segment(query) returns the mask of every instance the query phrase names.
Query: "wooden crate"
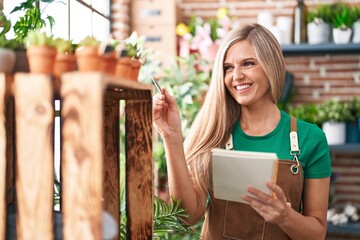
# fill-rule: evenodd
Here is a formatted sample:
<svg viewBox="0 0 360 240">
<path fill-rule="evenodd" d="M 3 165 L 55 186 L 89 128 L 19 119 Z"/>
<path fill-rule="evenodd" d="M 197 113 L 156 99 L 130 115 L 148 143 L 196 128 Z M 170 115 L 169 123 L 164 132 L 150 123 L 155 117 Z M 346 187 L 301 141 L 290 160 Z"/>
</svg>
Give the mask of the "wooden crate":
<svg viewBox="0 0 360 240">
<path fill-rule="evenodd" d="M 0 201 L 0 239 L 5 239 L 6 207 L 13 198 L 8 198 L 5 190 L 13 188 L 15 178 L 17 197 L 17 239 L 53 239 L 53 152 L 54 96 L 61 95 L 62 139 L 62 159 L 61 163 L 63 230 L 64 239 L 101 239 L 102 227 L 102 211 L 107 210 L 119 224 L 120 217 L 119 180 L 119 100 L 124 99 L 126 103 L 126 150 L 126 173 L 127 231 L 129 239 L 152 239 L 153 206 L 152 123 L 152 86 L 97 73 L 85 73 L 74 72 L 63 75 L 61 82 L 61 92 L 53 88 L 52 79 L 49 75 L 21 73 L 16 73 L 12 84 L 12 76 L 0 75 L 0 172 L 0 195 L 4 197 Z M 15 144 L 11 145 L 16 130 Z M 16 127 L 10 127 L 15 118 Z M 16 158 L 11 152 L 16 148 Z M 13 96 L 15 104 L 9 100 Z M 16 172 L 13 166 L 16 162 Z"/>
</svg>

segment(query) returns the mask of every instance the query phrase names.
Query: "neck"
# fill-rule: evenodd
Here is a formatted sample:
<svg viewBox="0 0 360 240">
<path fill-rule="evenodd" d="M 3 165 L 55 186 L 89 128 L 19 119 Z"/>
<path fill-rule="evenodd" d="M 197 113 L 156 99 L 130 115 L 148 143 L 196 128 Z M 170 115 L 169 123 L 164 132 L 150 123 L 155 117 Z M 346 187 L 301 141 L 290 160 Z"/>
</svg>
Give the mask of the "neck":
<svg viewBox="0 0 360 240">
<path fill-rule="evenodd" d="M 253 136 L 262 136 L 267 134 L 274 130 L 278 124 L 280 120 L 281 116 L 280 111 L 275 104 L 270 106 L 264 107 L 257 109 L 253 109 L 245 107 L 241 107 L 240 121 L 240 125 L 243 131 L 247 134 Z"/>
</svg>

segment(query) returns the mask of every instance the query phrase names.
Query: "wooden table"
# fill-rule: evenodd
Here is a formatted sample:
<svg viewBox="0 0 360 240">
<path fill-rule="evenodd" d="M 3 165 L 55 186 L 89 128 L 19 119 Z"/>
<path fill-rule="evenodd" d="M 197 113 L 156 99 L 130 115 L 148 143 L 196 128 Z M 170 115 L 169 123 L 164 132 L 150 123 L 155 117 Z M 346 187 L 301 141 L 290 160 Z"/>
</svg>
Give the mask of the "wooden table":
<svg viewBox="0 0 360 240">
<path fill-rule="evenodd" d="M 41 74 L 18 73 L 14 75 L 0 75 L 0 194 L 6 201 L 0 200 L 0 240 L 5 236 L 5 226 L 6 206 L 15 199 L 13 194 L 8 194 L 16 185 L 17 203 L 17 235 L 18 239 L 53 239 L 53 225 L 52 221 L 53 205 L 54 164 L 53 159 L 54 101 L 59 96 L 61 103 L 61 175 L 62 189 L 61 204 L 64 226 L 63 233 L 64 239 L 101 239 L 102 228 L 101 215 L 103 210 L 107 210 L 119 222 L 120 217 L 119 172 L 120 168 L 119 161 L 120 152 L 119 143 L 119 100 L 124 99 L 126 103 L 125 112 L 126 146 L 123 150 L 126 154 L 126 184 L 127 232 L 129 239 L 152 239 L 153 205 L 152 117 L 152 86 L 95 72 L 89 73 L 72 72 L 63 75 L 59 83 L 55 84 L 50 76 Z"/>
</svg>

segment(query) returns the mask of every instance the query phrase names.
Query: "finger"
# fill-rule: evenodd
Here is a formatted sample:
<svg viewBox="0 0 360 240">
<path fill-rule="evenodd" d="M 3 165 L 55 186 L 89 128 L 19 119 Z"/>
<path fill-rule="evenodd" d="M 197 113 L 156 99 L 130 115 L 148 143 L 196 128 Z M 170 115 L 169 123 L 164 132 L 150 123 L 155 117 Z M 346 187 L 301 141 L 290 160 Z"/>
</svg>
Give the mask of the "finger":
<svg viewBox="0 0 360 240">
<path fill-rule="evenodd" d="M 268 181 L 266 184 L 269 189 L 273 192 L 273 196 L 274 194 L 281 202 L 285 202 L 286 204 L 287 200 L 286 197 L 281 187 L 276 184 L 272 181 Z"/>
<path fill-rule="evenodd" d="M 256 198 L 262 202 L 266 203 L 267 204 L 272 204 L 275 198 L 272 196 L 268 194 L 258 190 L 258 189 L 252 187 L 248 187 L 248 192 L 255 196 Z"/>
</svg>

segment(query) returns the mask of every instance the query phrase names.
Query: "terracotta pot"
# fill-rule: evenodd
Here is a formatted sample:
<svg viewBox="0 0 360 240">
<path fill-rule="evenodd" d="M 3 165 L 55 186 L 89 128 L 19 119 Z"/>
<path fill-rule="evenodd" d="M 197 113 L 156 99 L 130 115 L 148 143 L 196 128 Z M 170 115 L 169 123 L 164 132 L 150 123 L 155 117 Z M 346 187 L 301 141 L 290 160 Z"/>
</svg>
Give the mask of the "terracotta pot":
<svg viewBox="0 0 360 240">
<path fill-rule="evenodd" d="M 132 80 L 133 80 L 137 81 L 138 79 L 139 74 L 141 66 L 141 62 L 140 61 L 136 59 L 132 59 L 131 64 L 131 68 L 130 77 L 128 77 Z"/>
<path fill-rule="evenodd" d="M 62 73 L 67 72 L 74 71 L 75 69 L 75 58 L 74 54 L 64 53 L 57 53 L 55 60 L 54 71 L 54 75 L 57 79 L 58 78 L 60 77 Z"/>
<path fill-rule="evenodd" d="M 125 78 L 131 80 L 137 81 L 141 65 L 141 62 L 137 59 L 132 59 L 128 57 L 121 57 L 123 58 L 119 58 L 117 62 L 115 75 L 119 77 Z"/>
<path fill-rule="evenodd" d="M 100 71 L 101 65 L 101 60 L 102 60 L 98 53 L 98 47 L 81 46 L 76 49 L 75 54 L 77 66 L 78 70 L 82 72 L 87 71 Z"/>
<path fill-rule="evenodd" d="M 45 46 L 31 46 L 27 48 L 26 54 L 28 59 L 29 65 L 29 69 L 31 73 L 42 73 L 51 74 L 53 73 L 54 65 L 56 54 L 56 49 L 55 47 Z"/>
<path fill-rule="evenodd" d="M 107 74 L 111 74 L 111 75 L 115 74 L 116 67 L 117 63 L 116 53 L 114 52 L 110 53 L 104 53 L 106 54 L 102 55 L 102 59 L 101 64 L 100 71 Z"/>
</svg>

